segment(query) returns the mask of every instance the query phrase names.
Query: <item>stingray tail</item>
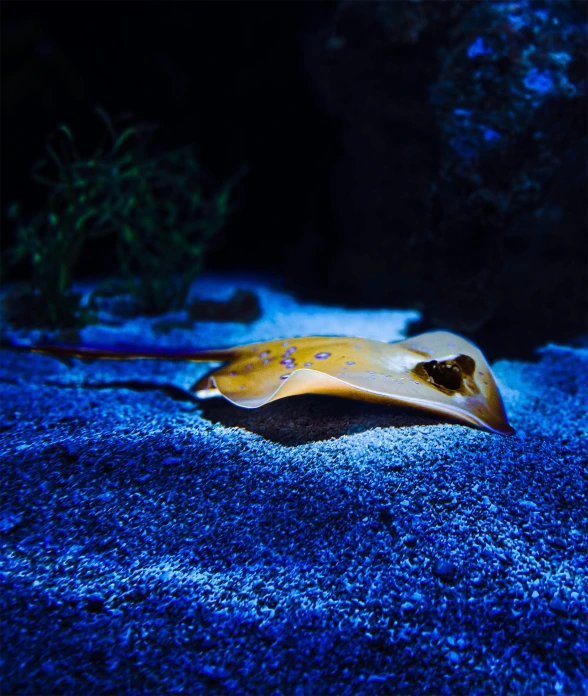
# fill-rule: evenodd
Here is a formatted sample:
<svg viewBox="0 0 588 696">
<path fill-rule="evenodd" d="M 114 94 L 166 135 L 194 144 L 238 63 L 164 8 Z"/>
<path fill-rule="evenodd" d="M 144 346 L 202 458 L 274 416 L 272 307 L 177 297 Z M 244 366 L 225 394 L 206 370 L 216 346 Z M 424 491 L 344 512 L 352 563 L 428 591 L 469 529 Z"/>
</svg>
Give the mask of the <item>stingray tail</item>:
<svg viewBox="0 0 588 696">
<path fill-rule="evenodd" d="M 230 361 L 235 354 L 234 349 L 188 350 L 161 348 L 147 348 L 124 345 L 114 347 L 98 345 L 87 346 L 52 344 L 42 345 L 26 345 L 4 340 L 1 345 L 16 350 L 51 355 L 57 357 L 74 357 L 87 360 L 98 359 L 123 360 L 130 359 L 145 359 L 201 362 L 223 362 Z"/>
</svg>

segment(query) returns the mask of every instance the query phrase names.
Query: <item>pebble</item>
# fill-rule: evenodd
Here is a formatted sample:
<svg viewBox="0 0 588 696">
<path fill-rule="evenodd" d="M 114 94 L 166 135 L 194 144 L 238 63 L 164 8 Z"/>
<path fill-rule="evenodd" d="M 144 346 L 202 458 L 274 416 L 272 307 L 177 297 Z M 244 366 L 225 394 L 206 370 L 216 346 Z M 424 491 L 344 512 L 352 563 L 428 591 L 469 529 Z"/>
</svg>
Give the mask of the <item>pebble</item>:
<svg viewBox="0 0 588 696">
<path fill-rule="evenodd" d="M 22 520 L 22 516 L 17 514 L 12 514 L 8 513 L 3 515 L 0 519 L 0 533 L 6 533 L 11 531 L 16 528 L 20 524 Z"/>
<path fill-rule="evenodd" d="M 452 580 L 455 576 L 456 572 L 456 566 L 452 563 L 445 560 L 439 560 L 436 565 L 435 569 L 435 573 L 438 577 L 444 581 L 448 581 Z"/>
<path fill-rule="evenodd" d="M 549 604 L 549 608 L 553 611 L 559 613 L 567 614 L 567 609 L 564 603 L 560 598 L 554 597 Z"/>
</svg>

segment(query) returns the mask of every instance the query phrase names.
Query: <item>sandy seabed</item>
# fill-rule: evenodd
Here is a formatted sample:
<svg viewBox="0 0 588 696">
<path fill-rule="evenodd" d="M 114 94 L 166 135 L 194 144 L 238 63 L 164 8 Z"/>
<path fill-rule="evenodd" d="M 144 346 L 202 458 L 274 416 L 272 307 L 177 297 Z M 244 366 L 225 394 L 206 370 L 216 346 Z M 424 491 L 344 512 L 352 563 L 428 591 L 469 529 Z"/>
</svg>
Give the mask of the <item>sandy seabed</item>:
<svg viewBox="0 0 588 696">
<path fill-rule="evenodd" d="M 0 448 L 2 479 L 0 584 L 2 633 L 1 694 L 243 693 L 250 694 L 588 694 L 588 349 L 549 345 L 539 349 L 537 362 L 499 361 L 492 366 L 516 435 L 507 439 L 406 409 L 380 407 L 328 397 L 296 397 L 249 412 L 220 399 L 198 402 L 186 392 L 208 369 L 207 365 L 143 361 L 62 362 L 50 357 L 2 350 L 0 364 Z M 151 318 L 86 328 L 82 333 L 84 343 L 128 342 L 153 346 L 215 347 L 283 337 L 336 334 L 390 341 L 401 339 L 415 311 L 349 310 L 301 304 L 264 280 L 206 275 L 195 284 L 194 294 L 213 299 L 226 299 L 236 287 L 256 290 L 262 303 L 263 317 L 253 324 L 204 323 L 155 335 Z"/>
</svg>

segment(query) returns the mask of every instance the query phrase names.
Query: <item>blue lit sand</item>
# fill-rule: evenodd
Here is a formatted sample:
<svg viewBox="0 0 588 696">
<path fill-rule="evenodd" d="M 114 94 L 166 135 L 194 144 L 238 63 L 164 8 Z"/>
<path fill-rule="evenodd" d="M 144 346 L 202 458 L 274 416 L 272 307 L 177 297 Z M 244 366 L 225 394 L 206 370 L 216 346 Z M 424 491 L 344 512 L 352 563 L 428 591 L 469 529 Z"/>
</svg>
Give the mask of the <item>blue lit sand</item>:
<svg viewBox="0 0 588 696">
<path fill-rule="evenodd" d="M 588 400 L 588 349 L 544 347 L 537 363 L 501 361 L 493 365 L 516 436 L 504 438 L 407 411 L 315 396 L 288 399 L 257 411 L 243 411 L 220 399 L 196 403 L 184 392 L 208 369 L 204 365 L 143 361 L 64 364 L 48 357 L 3 351 L 1 365 L 0 448 L 3 464 L 2 531 L 2 692 L 25 694 L 156 693 L 401 694 L 580 694 L 588 688 L 588 480 L 585 407 Z M 400 339 L 413 312 L 358 311 L 299 305 L 289 296 L 253 280 L 238 282 L 216 277 L 200 280 L 196 291 L 211 298 L 228 297 L 233 285 L 259 291 L 264 317 L 252 325 L 201 323 L 191 332 L 179 329 L 154 337 L 151 319 L 85 330 L 83 340 L 206 347 L 309 334 L 346 334 L 386 340 Z"/>
</svg>

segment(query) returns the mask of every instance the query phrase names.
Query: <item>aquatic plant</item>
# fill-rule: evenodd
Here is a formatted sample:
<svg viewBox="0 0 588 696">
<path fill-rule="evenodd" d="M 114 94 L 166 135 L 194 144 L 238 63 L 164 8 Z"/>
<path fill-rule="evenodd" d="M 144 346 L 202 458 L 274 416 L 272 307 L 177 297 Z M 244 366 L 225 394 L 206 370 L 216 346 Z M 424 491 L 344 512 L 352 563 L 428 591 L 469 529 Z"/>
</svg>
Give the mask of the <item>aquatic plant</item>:
<svg viewBox="0 0 588 696">
<path fill-rule="evenodd" d="M 30 276 L 25 292 L 18 295 L 18 304 L 25 303 L 20 323 L 54 327 L 84 324 L 89 318 L 88 312 L 79 306 L 79 297 L 72 292 L 72 279 L 76 266 L 91 240 L 111 236 L 116 253 L 115 272 L 120 281 L 118 289 L 132 294 L 143 313 L 159 313 L 182 306 L 192 282 L 202 269 L 208 241 L 225 225 L 235 179 L 213 189 L 191 146 L 151 156 L 146 152 L 144 127 L 134 125 L 117 132 L 104 109 L 97 108 L 96 112 L 104 124 L 110 141 L 108 146 L 98 148 L 91 157 L 80 157 L 72 131 L 64 124 L 50 137 L 47 146 L 48 157 L 37 162 L 33 170 L 34 179 L 48 188 L 46 208 L 27 220 L 21 218 L 17 205 L 11 207 L 10 215 L 17 220 L 16 241 L 8 257 L 9 264 L 28 262 Z"/>
<path fill-rule="evenodd" d="M 9 268 L 26 260 L 30 270 L 28 282 L 23 286 L 16 288 L 5 297 L 3 309 L 11 322 L 19 325 L 44 326 L 52 328 L 77 327 L 87 323 L 89 316 L 79 305 L 80 296 L 72 291 L 71 273 L 79 257 L 82 244 L 82 235 L 72 234 L 74 230 L 58 224 L 59 220 L 55 213 L 46 211 L 26 220 L 21 218 L 20 208 L 14 203 L 8 210 L 8 217 L 18 220 L 15 245 L 6 255 L 6 264 Z"/>
</svg>

